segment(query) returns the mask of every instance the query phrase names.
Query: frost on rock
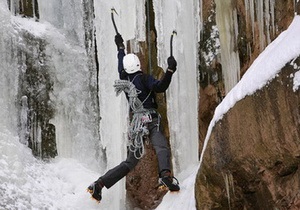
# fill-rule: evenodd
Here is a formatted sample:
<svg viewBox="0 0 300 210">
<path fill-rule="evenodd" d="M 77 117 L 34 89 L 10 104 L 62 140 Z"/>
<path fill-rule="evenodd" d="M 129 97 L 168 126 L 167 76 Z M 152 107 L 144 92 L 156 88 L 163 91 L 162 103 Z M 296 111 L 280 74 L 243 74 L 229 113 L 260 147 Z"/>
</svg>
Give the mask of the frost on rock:
<svg viewBox="0 0 300 210">
<path fill-rule="evenodd" d="M 293 91 L 295 92 L 299 89 L 300 83 L 300 71 L 297 71 L 294 76 L 293 83 Z"/>
</svg>

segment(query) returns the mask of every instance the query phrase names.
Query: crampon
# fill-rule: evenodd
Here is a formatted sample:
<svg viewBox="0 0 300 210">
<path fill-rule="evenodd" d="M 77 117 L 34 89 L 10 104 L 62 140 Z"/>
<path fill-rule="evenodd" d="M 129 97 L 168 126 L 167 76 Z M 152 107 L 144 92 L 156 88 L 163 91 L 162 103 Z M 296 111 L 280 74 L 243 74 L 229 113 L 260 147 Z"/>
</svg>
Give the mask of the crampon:
<svg viewBox="0 0 300 210">
<path fill-rule="evenodd" d="M 168 191 L 168 190 L 172 192 L 178 192 L 180 189 L 178 180 L 174 177 L 167 176 L 159 179 L 159 184 L 158 189 L 161 191 Z"/>
</svg>

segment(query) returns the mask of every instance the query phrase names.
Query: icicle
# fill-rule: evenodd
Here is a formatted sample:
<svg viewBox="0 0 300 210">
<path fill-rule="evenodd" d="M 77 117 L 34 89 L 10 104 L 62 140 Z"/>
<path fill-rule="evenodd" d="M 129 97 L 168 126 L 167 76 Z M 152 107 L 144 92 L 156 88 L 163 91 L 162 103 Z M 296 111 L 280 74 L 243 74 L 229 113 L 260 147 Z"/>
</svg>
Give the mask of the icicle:
<svg viewBox="0 0 300 210">
<path fill-rule="evenodd" d="M 265 17 L 265 23 L 266 35 L 266 39 L 267 43 L 265 44 L 269 44 L 271 42 L 270 33 L 270 11 L 269 13 L 270 9 L 270 4 L 269 0 L 265 0 L 265 13 L 264 11 Z"/>
<path fill-rule="evenodd" d="M 13 8 L 14 6 L 14 15 L 18 15 L 20 12 L 20 5 L 18 0 L 13 0 L 14 4 Z"/>
<path fill-rule="evenodd" d="M 25 5 L 23 5 L 27 3 L 26 1 L 25 3 L 21 0 L 19 2 L 19 7 L 17 11 L 17 12 L 19 15 L 21 11 L 22 14 L 25 10 Z"/>
<path fill-rule="evenodd" d="M 36 138 L 37 137 L 36 141 L 37 147 L 37 156 L 41 158 L 42 158 L 42 150 L 41 146 L 42 142 L 41 129 L 40 123 L 37 123 L 37 134 Z"/>
<path fill-rule="evenodd" d="M 235 196 L 235 192 L 234 185 L 233 177 L 231 173 L 227 174 L 227 173 L 224 174 L 223 172 L 223 177 L 225 184 L 226 192 L 228 200 L 228 205 L 230 210 L 231 208 L 231 196 Z"/>
<path fill-rule="evenodd" d="M 248 21 L 249 11 L 249 4 L 248 0 L 244 0 L 245 10 L 245 14 L 246 12 L 245 16 L 246 22 Z"/>
<path fill-rule="evenodd" d="M 16 14 L 15 1 L 16 0 L 10 0 L 9 4 L 10 2 L 10 10 L 12 14 Z"/>
<path fill-rule="evenodd" d="M 30 132 L 31 148 L 34 155 L 38 157 L 42 157 L 41 142 L 42 142 L 41 133 L 41 127 L 38 121 L 38 118 L 36 112 L 32 112 L 31 115 L 31 128 Z"/>
<path fill-rule="evenodd" d="M 259 28 L 258 26 L 259 32 L 260 48 L 260 52 L 261 50 L 262 52 L 265 47 L 265 43 L 264 26 L 264 12 L 263 8 L 264 2 L 260 0 L 256 0 L 257 16 L 257 21 Z"/>
<path fill-rule="evenodd" d="M 202 37 L 203 32 L 202 28 L 203 30 L 203 11 L 202 13 L 203 5 L 202 0 L 199 1 L 199 7 L 200 5 L 199 9 L 200 7 L 199 14 L 200 12 L 199 18 L 200 16 L 199 23 L 200 24 L 199 27 L 201 35 L 200 36 Z"/>
<path fill-rule="evenodd" d="M 272 41 L 272 37 L 275 35 L 274 10 L 275 0 L 263 0 L 265 1 L 257 0 L 245 0 L 246 18 L 246 22 L 250 18 L 251 22 L 252 32 L 253 38 L 254 38 L 258 35 L 259 39 L 260 52 L 261 51 L 263 51 L 267 44 L 268 44 Z M 258 25 L 258 34 L 255 31 L 255 26 Z M 257 22 L 257 24 L 254 23 Z"/>
<path fill-rule="evenodd" d="M 220 36 L 221 55 L 222 55 L 221 59 L 223 75 L 224 76 L 225 92 L 227 93 L 236 85 L 240 78 L 240 65 L 238 52 L 236 50 L 238 30 L 237 29 L 237 13 L 235 8 L 231 8 L 233 7 L 231 0 L 216 0 L 216 20 L 218 28 L 219 28 Z"/>
<path fill-rule="evenodd" d="M 249 0 L 244 0 L 245 8 L 245 12 L 246 12 L 245 16 L 246 24 L 248 25 L 251 18 L 251 15 L 250 4 Z"/>
<path fill-rule="evenodd" d="M 254 13 L 255 14 L 254 10 L 255 12 L 254 7 L 254 2 L 253 1 L 255 0 L 250 0 L 249 8 L 250 10 L 250 16 L 251 20 L 252 32 L 253 38 L 254 36 L 254 28 L 255 24 L 254 23 L 255 18 L 254 15 L 255 17 Z"/>
<path fill-rule="evenodd" d="M 228 202 L 229 209 L 231 209 L 230 194 L 230 189 L 228 175 L 227 174 L 223 175 L 223 176 L 225 183 L 226 191 Z"/>
<path fill-rule="evenodd" d="M 33 18 L 39 19 L 36 17 L 36 14 L 35 11 L 36 13 L 35 8 L 36 8 L 35 3 L 36 3 L 35 0 L 32 0 L 32 4 Z"/>
<path fill-rule="evenodd" d="M 247 54 L 250 55 L 250 60 L 252 60 L 252 52 L 251 43 L 249 43 L 251 42 L 247 43 Z"/>
<path fill-rule="evenodd" d="M 236 8 L 234 8 L 233 13 L 233 25 L 234 23 L 233 28 L 234 32 L 233 36 L 234 34 L 234 40 L 235 44 L 237 43 L 238 35 L 239 31 L 238 33 L 238 26 L 239 28 L 238 23 L 237 16 L 237 12 Z"/>
<path fill-rule="evenodd" d="M 273 38 L 275 35 L 275 0 L 270 0 L 270 9 L 271 19 L 272 33 Z"/>
<path fill-rule="evenodd" d="M 20 142 L 25 145 L 28 146 L 28 139 L 29 135 L 28 128 L 28 115 L 29 111 L 28 106 L 28 100 L 27 96 L 22 96 L 21 101 L 21 112 L 20 117 L 21 125 L 20 138 Z"/>
</svg>

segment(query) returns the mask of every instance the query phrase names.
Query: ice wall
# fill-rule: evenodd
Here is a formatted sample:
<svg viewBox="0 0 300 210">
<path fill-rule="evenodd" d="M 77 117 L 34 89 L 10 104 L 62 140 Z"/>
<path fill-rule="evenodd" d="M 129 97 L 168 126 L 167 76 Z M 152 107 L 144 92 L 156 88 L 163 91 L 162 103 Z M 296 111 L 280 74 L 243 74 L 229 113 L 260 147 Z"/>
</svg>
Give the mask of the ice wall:
<svg viewBox="0 0 300 210">
<path fill-rule="evenodd" d="M 167 98 L 168 116 L 173 163 L 175 173 L 181 172 L 191 165 L 197 163 L 198 159 L 198 101 L 199 97 L 198 92 L 198 67 L 197 56 L 200 31 L 200 2 L 196 0 L 188 1 L 183 2 L 179 0 L 158 0 L 153 1 L 155 14 L 155 25 L 157 32 L 158 58 L 160 67 L 167 69 L 166 59 L 170 56 L 170 36 L 174 28 L 177 32 L 177 36 L 174 37 L 173 44 L 173 54 L 178 63 L 177 70 L 173 77 L 172 82 L 167 92 Z"/>
<path fill-rule="evenodd" d="M 258 35 L 259 39 L 259 43 L 260 49 L 262 52 L 266 46 L 271 42 L 271 36 L 275 36 L 275 23 L 274 25 L 275 13 L 274 7 L 275 5 L 275 0 L 266 0 L 262 1 L 254 0 L 245 0 L 246 18 L 247 23 L 251 25 L 252 29 L 253 37 L 257 37 Z M 254 21 L 256 20 L 258 24 L 258 28 L 257 32 L 255 32 L 255 25 Z M 254 34 L 258 33 L 257 36 Z"/>
<path fill-rule="evenodd" d="M 0 116 L 0 129 L 9 129 L 15 135 L 17 130 L 16 128 L 17 124 L 15 120 L 17 117 L 16 103 L 15 99 L 17 98 L 18 80 L 18 65 L 16 57 L 17 53 L 15 43 L 17 43 L 19 39 L 16 32 L 11 25 L 11 21 L 9 13 L 6 8 L 7 8 L 7 2 L 3 1 L 0 1 L 0 22 L 1 26 L 0 35 L 0 87 L 0 105 L 1 109 Z"/>
<path fill-rule="evenodd" d="M 132 50 L 137 53 L 138 49 L 136 42 L 145 40 L 145 20 L 144 9 L 145 11 L 144 1 L 131 0 L 126 2 L 113 0 L 115 1 L 94 1 L 95 13 L 95 26 L 97 42 L 99 67 L 99 74 L 100 116 L 101 114 L 100 129 L 101 139 L 106 152 L 107 162 L 106 168 L 103 172 L 117 165 L 126 158 L 127 129 L 128 121 L 128 107 L 126 99 L 124 95 L 116 97 L 113 86 L 115 80 L 119 79 L 117 68 L 117 49 L 114 42 L 115 30 L 114 30 L 111 18 L 111 9 L 114 8 L 118 14 L 114 14 L 115 21 L 119 32 L 122 36 L 126 44 L 127 40 L 136 40 L 131 42 L 133 43 Z M 125 209 L 125 178 L 115 185 L 108 191 L 109 195 L 107 198 L 111 200 L 112 209 Z"/>
<path fill-rule="evenodd" d="M 235 7 L 231 0 L 216 0 L 216 20 L 217 26 L 219 30 L 220 40 L 221 55 L 222 71 L 223 73 L 225 90 L 226 94 L 236 85 L 240 78 L 240 68 L 239 55 L 236 49 L 237 39 L 238 34 L 237 23 L 237 12 Z"/>
<path fill-rule="evenodd" d="M 75 158 L 99 170 L 104 167 L 104 162 L 102 161 L 101 144 L 98 134 L 98 126 L 97 115 L 95 105 L 95 99 L 91 97 L 93 89 L 96 89 L 93 79 L 90 75 L 93 74 L 89 68 L 87 50 L 84 44 L 85 39 L 84 16 L 84 9 L 82 4 L 72 1 L 39 1 L 40 21 L 46 28 L 43 36 L 47 40 L 46 53 L 49 57 L 48 62 L 50 74 L 54 82 L 53 87 L 53 91 L 51 95 L 51 99 L 55 105 L 56 109 L 55 117 L 50 121 L 56 126 L 56 137 L 58 153 L 60 157 L 68 157 Z"/>
<path fill-rule="evenodd" d="M 60 29 L 65 37 L 67 37 L 68 41 L 74 44 L 79 46 L 83 46 L 84 38 L 84 27 L 83 23 L 85 20 L 83 19 L 84 11 L 83 4 L 73 0 L 66 1 L 62 0 L 46 1 L 39 0 L 38 3 L 40 15 L 40 22 L 48 22 L 57 29 Z"/>
<path fill-rule="evenodd" d="M 38 1 L 40 19 L 38 23 L 33 19 L 15 17 L 8 11 L 7 1 L 1 0 L 0 5 L 1 27 L 6 30 L 0 30 L 1 92 L 0 104 L 5 111 L 1 112 L 1 117 L 8 120 L 0 125 L 8 127 L 14 132 L 18 131 L 16 121 L 18 114 L 14 105 L 18 96 L 18 75 L 26 70 L 26 60 L 24 55 L 18 52 L 29 50 L 33 59 L 40 66 L 47 66 L 47 72 L 53 83 L 53 89 L 50 94 L 51 102 L 55 108 L 55 116 L 50 122 L 55 125 L 58 154 L 59 158 L 74 158 L 99 174 L 99 176 L 125 159 L 126 153 L 126 139 L 128 106 L 124 96 L 116 97 L 113 88 L 114 81 L 118 79 L 117 68 L 117 53 L 114 41 L 115 32 L 111 20 L 111 8 L 114 7 L 118 13 L 115 17 L 117 26 L 125 41 L 130 40 L 134 51 L 138 51 L 137 41 L 145 41 L 145 1 L 135 0 L 125 1 L 94 1 L 94 11 L 89 18 L 95 17 L 93 24 L 87 24 L 87 1 L 80 2 L 71 0 Z M 168 101 L 168 113 L 171 135 L 171 141 L 175 172 L 180 172 L 198 160 L 198 135 L 197 106 L 198 102 L 197 69 L 197 43 L 199 39 L 199 2 L 195 0 L 182 4 L 179 0 L 174 3 L 173 1 L 153 1 L 156 15 L 156 26 L 158 33 L 158 57 L 160 66 L 166 69 L 166 60 L 169 55 L 169 42 L 172 31 L 176 29 L 179 34 L 174 37 L 174 55 L 178 62 L 178 70 L 175 74 L 171 85 L 167 93 Z M 108 191 L 104 191 L 104 195 L 110 204 L 109 209 L 125 209 L 125 179 Z M 97 44 L 91 43 L 91 47 L 97 47 L 97 58 L 99 66 L 98 78 L 94 78 L 89 66 L 90 58 L 88 53 L 92 49 L 87 49 L 87 32 L 95 29 Z M 41 57 L 38 44 L 28 50 L 21 33 L 29 34 L 33 37 L 44 41 L 43 57 Z M 97 82 L 101 121 L 97 121 L 98 117 L 95 108 L 95 98 L 93 98 L 95 87 L 95 79 Z M 24 102 L 23 113 L 28 112 Z M 192 28 L 185 23 L 192 22 Z M 172 13 L 169 12 L 170 8 L 174 9 Z M 164 13 L 171 14 L 165 17 Z M 27 118 L 24 117 L 24 126 Z M 93 43 L 93 37 L 89 40 Z M 19 106 L 23 105 L 19 100 Z"/>
<path fill-rule="evenodd" d="M 217 26 L 219 30 L 220 37 L 221 53 L 221 61 L 222 65 L 225 89 L 226 94 L 235 86 L 240 79 L 240 66 L 239 55 L 237 49 L 237 41 L 239 32 L 237 22 L 237 10 L 236 6 L 232 0 L 216 0 L 216 18 Z M 271 37 L 275 36 L 274 13 L 275 0 L 244 0 L 245 8 L 246 12 L 245 16 L 246 20 L 246 24 L 252 28 L 252 35 L 253 39 L 259 39 L 259 50 L 263 51 L 267 45 L 271 42 Z"/>
</svg>

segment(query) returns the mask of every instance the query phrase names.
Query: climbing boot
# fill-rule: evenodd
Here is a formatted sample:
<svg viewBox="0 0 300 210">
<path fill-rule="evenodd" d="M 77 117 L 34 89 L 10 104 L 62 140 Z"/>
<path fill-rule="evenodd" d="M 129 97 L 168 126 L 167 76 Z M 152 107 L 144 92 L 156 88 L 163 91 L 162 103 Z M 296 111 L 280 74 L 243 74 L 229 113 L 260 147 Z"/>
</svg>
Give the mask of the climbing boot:
<svg viewBox="0 0 300 210">
<path fill-rule="evenodd" d="M 167 170 L 162 172 L 160 177 L 159 180 L 160 185 L 160 189 L 162 189 L 166 188 L 171 191 L 179 191 L 180 189 L 178 180 L 173 176 L 171 176 L 171 172 Z"/>
<path fill-rule="evenodd" d="M 91 194 L 93 199 L 94 199 L 98 202 L 100 202 L 102 198 L 102 189 L 104 186 L 104 184 L 103 184 L 101 179 L 98 179 L 98 180 L 94 182 L 89 186 L 88 185 L 87 191 Z"/>
</svg>

